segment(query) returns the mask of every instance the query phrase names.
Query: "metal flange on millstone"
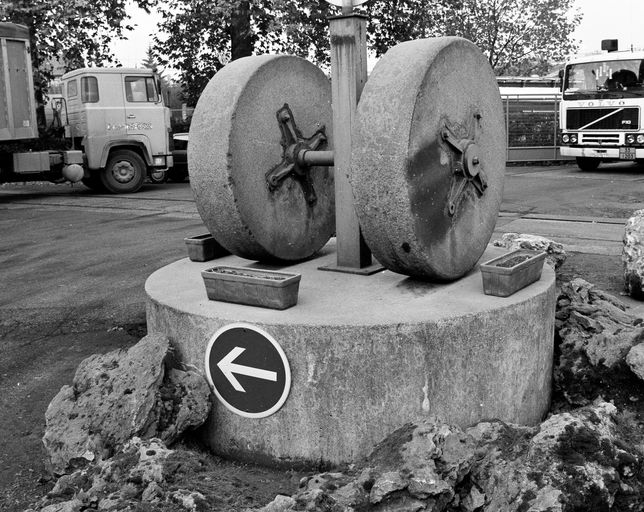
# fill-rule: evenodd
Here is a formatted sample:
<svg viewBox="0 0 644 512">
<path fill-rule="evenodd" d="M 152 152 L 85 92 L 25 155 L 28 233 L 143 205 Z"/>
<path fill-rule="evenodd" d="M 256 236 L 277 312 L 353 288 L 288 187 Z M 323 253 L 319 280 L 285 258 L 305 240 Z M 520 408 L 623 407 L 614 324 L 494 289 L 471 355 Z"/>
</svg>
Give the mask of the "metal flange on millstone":
<svg viewBox="0 0 644 512">
<path fill-rule="evenodd" d="M 334 197 L 332 172 L 323 165 L 304 169 L 299 163 L 300 157 L 310 150 L 324 150 L 331 145 L 331 88 L 328 78 L 316 66 L 301 58 L 290 56 L 263 55 L 239 59 L 228 64 L 213 77 L 200 97 L 193 116 L 189 135 L 188 162 L 191 185 L 198 210 L 206 226 L 217 241 L 233 254 L 247 259 L 293 261 L 307 258 L 324 246 L 334 232 Z"/>
<path fill-rule="evenodd" d="M 446 37 L 405 42 L 390 49 L 375 66 L 366 84 L 359 102 L 353 134 L 350 180 L 363 236 L 378 261 L 390 270 L 419 278 L 438 280 L 456 280 L 472 269 L 483 253 L 493 232 L 502 199 L 506 152 L 505 126 L 502 103 L 494 74 L 487 60 L 477 47 L 466 39 Z"/>
</svg>

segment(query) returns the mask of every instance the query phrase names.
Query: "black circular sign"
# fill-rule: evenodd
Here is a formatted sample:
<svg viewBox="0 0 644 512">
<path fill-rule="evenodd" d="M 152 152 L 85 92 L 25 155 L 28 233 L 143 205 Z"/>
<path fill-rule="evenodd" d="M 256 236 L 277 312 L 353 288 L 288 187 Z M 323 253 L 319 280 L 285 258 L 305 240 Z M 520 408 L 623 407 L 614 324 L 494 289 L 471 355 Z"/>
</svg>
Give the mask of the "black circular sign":
<svg viewBox="0 0 644 512">
<path fill-rule="evenodd" d="M 289 394 L 291 381 L 290 368 L 285 353 L 278 343 L 264 330 L 248 324 L 236 323 L 220 328 L 211 339 L 206 349 L 205 364 L 207 378 L 219 400 L 230 410 L 244 417 L 259 418 L 268 416 L 280 409 Z"/>
</svg>

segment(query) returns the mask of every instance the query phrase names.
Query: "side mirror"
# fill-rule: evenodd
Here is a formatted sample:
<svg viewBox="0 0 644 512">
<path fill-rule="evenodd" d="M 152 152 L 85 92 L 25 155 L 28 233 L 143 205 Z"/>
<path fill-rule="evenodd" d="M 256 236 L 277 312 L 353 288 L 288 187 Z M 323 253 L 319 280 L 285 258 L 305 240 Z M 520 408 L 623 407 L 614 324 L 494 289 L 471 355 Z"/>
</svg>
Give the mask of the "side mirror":
<svg viewBox="0 0 644 512">
<path fill-rule="evenodd" d="M 158 75 L 155 74 L 155 83 L 157 91 L 158 97 L 157 95 L 158 99 L 155 103 L 164 103 L 164 99 L 161 81 Z"/>
</svg>

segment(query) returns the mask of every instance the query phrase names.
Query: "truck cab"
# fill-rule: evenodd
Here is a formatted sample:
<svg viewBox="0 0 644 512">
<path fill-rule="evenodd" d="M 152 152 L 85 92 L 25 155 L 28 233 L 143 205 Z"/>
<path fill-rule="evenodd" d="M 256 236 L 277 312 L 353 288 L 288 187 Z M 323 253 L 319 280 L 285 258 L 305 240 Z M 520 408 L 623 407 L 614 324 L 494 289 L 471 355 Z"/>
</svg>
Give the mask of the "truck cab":
<svg viewBox="0 0 644 512">
<path fill-rule="evenodd" d="M 575 157 L 581 170 L 595 170 L 601 162 L 622 160 L 631 161 L 644 161 L 644 124 L 641 119 L 644 108 L 644 51 L 617 51 L 617 40 L 605 40 L 602 44 L 603 53 L 577 58 L 567 63 L 563 76 L 562 97 L 560 104 L 560 139 L 562 155 Z"/>
<path fill-rule="evenodd" d="M 134 192 L 140 188 L 147 176 L 157 181 L 172 165 L 172 156 L 170 146 L 170 110 L 164 106 L 158 78 L 152 70 L 132 68 L 82 68 L 67 73 L 62 77 L 65 114 L 68 121 L 66 135 L 74 145 L 82 147 L 84 158 L 84 176 L 82 181 L 92 189 L 120 193 Z"/>
</svg>

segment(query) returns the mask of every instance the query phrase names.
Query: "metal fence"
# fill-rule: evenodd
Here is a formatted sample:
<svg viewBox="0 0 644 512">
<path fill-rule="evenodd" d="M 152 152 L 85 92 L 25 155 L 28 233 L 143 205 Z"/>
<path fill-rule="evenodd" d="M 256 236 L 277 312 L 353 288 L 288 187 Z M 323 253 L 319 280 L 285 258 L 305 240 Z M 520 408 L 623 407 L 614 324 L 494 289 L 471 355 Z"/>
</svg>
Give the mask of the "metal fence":
<svg viewBox="0 0 644 512">
<path fill-rule="evenodd" d="M 514 162 L 560 160 L 565 160 L 571 158 L 562 156 L 559 151 L 557 134 L 559 122 L 559 94 L 502 94 L 506 125 L 507 143 L 507 162 Z"/>
<path fill-rule="evenodd" d="M 559 95 L 555 94 L 502 94 L 507 136 L 507 162 L 514 162 L 564 160 L 571 158 L 562 156 L 559 151 L 557 134 L 559 119 Z M 174 131 L 188 131 L 189 125 L 194 108 L 172 109 L 172 122 Z"/>
</svg>

